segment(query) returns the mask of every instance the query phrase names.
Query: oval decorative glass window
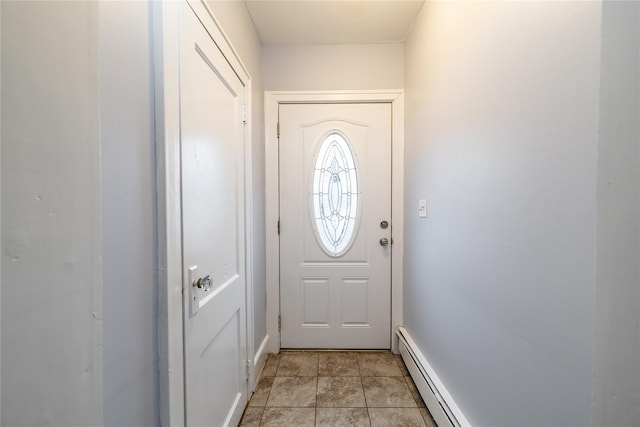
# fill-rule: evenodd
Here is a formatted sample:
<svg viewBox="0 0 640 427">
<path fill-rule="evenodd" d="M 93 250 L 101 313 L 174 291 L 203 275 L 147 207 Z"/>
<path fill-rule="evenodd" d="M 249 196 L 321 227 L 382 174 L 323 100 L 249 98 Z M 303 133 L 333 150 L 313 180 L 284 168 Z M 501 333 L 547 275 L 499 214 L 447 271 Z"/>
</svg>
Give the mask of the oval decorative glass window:
<svg viewBox="0 0 640 427">
<path fill-rule="evenodd" d="M 358 209 L 358 179 L 354 155 L 349 145 L 343 136 L 333 131 L 324 138 L 317 152 L 313 170 L 312 197 L 313 217 L 315 222 L 316 234 L 321 245 L 328 254 L 335 257 L 342 255 L 349 248 L 355 234 Z"/>
</svg>

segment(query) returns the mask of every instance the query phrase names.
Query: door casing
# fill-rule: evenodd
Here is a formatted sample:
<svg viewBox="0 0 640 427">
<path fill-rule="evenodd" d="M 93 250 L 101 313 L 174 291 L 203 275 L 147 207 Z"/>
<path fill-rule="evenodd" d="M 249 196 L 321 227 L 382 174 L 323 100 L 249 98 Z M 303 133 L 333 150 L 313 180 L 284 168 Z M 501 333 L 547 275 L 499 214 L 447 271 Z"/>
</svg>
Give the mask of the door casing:
<svg viewBox="0 0 640 427">
<path fill-rule="evenodd" d="M 392 104 L 392 200 L 391 204 L 392 220 L 393 254 L 391 264 L 391 335 L 392 351 L 398 353 L 398 340 L 395 334 L 398 327 L 403 325 L 403 273 L 402 269 L 403 261 L 404 175 L 404 90 L 373 90 L 371 91 L 266 91 L 264 100 L 265 116 L 265 138 L 266 234 L 265 239 L 266 243 L 267 315 L 267 335 L 265 348 L 267 352 L 279 352 L 280 346 L 279 318 L 280 312 L 280 251 L 278 230 L 279 210 L 279 197 L 278 108 L 279 104 L 294 103 L 302 104 L 311 103 L 352 103 L 387 102 Z"/>
<path fill-rule="evenodd" d="M 182 246 L 180 129 L 179 32 L 180 3 L 176 1 L 152 3 L 154 67 L 156 108 L 156 161 L 158 232 L 158 322 L 160 425 L 165 426 L 181 426 L 185 424 L 185 397 L 182 281 L 183 283 Z M 226 58 L 245 86 L 246 114 L 247 124 L 244 128 L 245 170 L 245 228 L 247 357 L 249 362 L 249 393 L 255 388 L 256 372 L 253 339 L 253 283 L 251 254 L 253 246 L 252 228 L 251 145 L 251 78 L 232 45 L 208 7 L 203 0 L 182 0 L 189 2 Z"/>
</svg>

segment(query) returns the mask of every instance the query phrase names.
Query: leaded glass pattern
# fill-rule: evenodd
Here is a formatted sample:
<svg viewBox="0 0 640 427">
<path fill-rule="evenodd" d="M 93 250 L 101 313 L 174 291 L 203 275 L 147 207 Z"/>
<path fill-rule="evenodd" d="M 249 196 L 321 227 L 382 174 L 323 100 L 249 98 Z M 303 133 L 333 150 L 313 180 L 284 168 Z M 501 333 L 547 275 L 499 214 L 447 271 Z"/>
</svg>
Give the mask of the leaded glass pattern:
<svg viewBox="0 0 640 427">
<path fill-rule="evenodd" d="M 358 179 L 355 158 L 350 146 L 342 135 L 336 132 L 332 132 L 324 138 L 317 152 L 313 171 L 312 194 L 313 217 L 315 222 L 317 236 L 324 250 L 331 256 L 340 256 L 348 249 L 353 239 L 356 229 L 359 196 L 358 187 Z"/>
</svg>

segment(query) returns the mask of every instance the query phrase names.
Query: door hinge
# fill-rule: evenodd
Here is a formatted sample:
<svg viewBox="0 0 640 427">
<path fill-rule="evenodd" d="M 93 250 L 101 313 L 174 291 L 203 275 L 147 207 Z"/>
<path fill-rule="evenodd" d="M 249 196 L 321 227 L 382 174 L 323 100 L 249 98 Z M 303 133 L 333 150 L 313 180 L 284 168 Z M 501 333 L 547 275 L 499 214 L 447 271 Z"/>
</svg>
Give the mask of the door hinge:
<svg viewBox="0 0 640 427">
<path fill-rule="evenodd" d="M 247 360 L 246 365 L 246 380 L 249 381 L 250 376 L 251 364 L 251 360 Z"/>
<path fill-rule="evenodd" d="M 279 236 L 280 234 L 280 221 L 278 218 L 277 225 L 277 232 Z"/>
<path fill-rule="evenodd" d="M 248 117 L 247 106 L 245 105 L 243 105 L 242 114 L 243 120 L 243 124 L 247 124 L 248 122 Z"/>
<path fill-rule="evenodd" d="M 278 318 L 278 330 L 280 333 L 281 329 L 281 315 L 279 315 Z"/>
<path fill-rule="evenodd" d="M 278 121 L 277 126 L 277 137 L 279 140 L 280 136 L 280 124 Z"/>
</svg>

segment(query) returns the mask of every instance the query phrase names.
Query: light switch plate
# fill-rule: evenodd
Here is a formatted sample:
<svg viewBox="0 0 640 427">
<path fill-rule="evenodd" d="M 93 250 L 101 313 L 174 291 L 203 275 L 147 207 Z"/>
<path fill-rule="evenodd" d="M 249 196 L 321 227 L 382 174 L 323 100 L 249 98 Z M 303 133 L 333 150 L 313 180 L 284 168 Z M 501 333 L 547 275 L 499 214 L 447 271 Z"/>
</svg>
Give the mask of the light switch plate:
<svg viewBox="0 0 640 427">
<path fill-rule="evenodd" d="M 426 199 L 420 199 L 419 202 L 419 208 L 418 206 L 419 213 L 419 217 L 424 218 L 428 217 L 427 216 L 427 208 Z"/>
</svg>

